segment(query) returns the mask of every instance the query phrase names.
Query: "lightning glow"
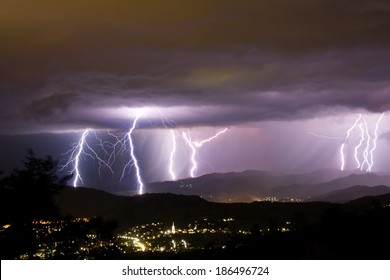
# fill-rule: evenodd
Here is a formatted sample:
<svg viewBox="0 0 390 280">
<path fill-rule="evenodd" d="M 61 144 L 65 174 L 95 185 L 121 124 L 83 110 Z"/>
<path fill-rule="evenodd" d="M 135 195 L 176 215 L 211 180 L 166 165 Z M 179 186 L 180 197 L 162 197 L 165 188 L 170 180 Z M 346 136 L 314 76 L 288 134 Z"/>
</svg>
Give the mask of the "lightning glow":
<svg viewBox="0 0 390 280">
<path fill-rule="evenodd" d="M 317 137 L 326 139 L 331 140 L 339 140 L 344 138 L 340 137 L 332 137 L 325 135 L 319 134 L 311 131 L 306 133 L 309 133 L 307 134 L 313 135 Z"/>
<path fill-rule="evenodd" d="M 172 145 L 172 149 L 170 155 L 169 172 L 173 181 L 175 181 L 177 177 L 174 171 L 174 159 L 176 151 L 176 139 L 175 134 L 173 129 L 171 129 Z"/>
<path fill-rule="evenodd" d="M 345 160 L 344 151 L 345 143 L 342 143 L 341 147 L 340 148 L 340 157 L 341 165 L 340 169 L 343 171 L 345 167 Z"/>
<path fill-rule="evenodd" d="M 208 138 L 201 141 L 192 141 L 189 133 L 183 132 L 182 131 L 182 135 L 185 141 L 191 149 L 192 150 L 191 157 L 192 166 L 190 171 L 190 175 L 193 179 L 195 176 L 195 169 L 196 171 L 198 165 L 196 159 L 196 157 L 197 149 L 201 147 L 206 143 L 210 142 L 216 138 L 220 135 L 224 133 L 228 130 L 228 128 L 224 128 L 224 129 L 220 131 L 214 135 Z"/>
</svg>

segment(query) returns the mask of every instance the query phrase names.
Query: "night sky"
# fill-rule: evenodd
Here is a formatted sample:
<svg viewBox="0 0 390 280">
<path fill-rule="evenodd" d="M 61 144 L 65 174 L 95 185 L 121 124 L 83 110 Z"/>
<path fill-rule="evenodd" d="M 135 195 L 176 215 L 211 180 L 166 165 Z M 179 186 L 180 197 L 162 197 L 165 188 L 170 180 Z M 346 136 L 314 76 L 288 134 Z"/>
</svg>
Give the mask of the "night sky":
<svg viewBox="0 0 390 280">
<path fill-rule="evenodd" d="M 198 149 L 196 176 L 214 172 L 240 171 L 254 169 L 291 173 L 302 173 L 324 168 L 340 169 L 340 147 L 345 141 L 346 133 L 361 113 L 366 119 L 368 133 L 373 139 L 376 122 L 384 111 L 384 116 L 379 125 L 373 172 L 390 172 L 390 76 L 390 2 L 386 0 L 330 0 L 240 1 L 220 0 L 206 1 L 112 0 L 48 1 L 4 0 L 0 12 L 0 117 L 0 170 L 7 173 L 22 160 L 27 148 L 31 147 L 40 155 L 50 154 L 64 162 L 72 143 L 78 142 L 85 128 L 92 130 L 87 139 L 102 157 L 93 130 L 100 139 L 111 141 L 107 131 L 121 136 L 128 131 L 138 113 L 143 111 L 132 136 L 144 182 L 170 180 L 168 164 L 172 147 L 171 129 L 175 132 L 178 147 L 174 158 L 177 177 L 189 177 L 191 150 L 182 137 L 182 132 L 190 132 L 193 141 L 204 139 L 227 127 L 227 132 Z M 122 153 L 113 164 L 114 176 L 104 167 L 101 177 L 96 176 L 97 161 L 84 157 L 80 162 L 85 185 L 108 189 L 121 187 L 135 188 L 134 167 L 120 184 L 118 180 L 124 165 L 129 159 L 128 153 Z M 350 171 L 357 168 L 352 153 L 360 141 L 361 128 L 358 124 L 345 145 L 345 170 Z"/>
</svg>

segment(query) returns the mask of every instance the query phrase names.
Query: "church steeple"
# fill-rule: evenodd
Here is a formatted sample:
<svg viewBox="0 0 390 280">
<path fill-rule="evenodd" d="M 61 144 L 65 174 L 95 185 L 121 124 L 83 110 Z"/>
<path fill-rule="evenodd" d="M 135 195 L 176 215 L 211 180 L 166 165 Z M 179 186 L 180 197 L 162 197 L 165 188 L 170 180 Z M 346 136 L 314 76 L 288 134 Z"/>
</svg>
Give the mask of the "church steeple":
<svg viewBox="0 0 390 280">
<path fill-rule="evenodd" d="M 172 234 L 175 234 L 175 225 L 173 221 L 172 225 L 172 229 L 171 230 Z"/>
</svg>

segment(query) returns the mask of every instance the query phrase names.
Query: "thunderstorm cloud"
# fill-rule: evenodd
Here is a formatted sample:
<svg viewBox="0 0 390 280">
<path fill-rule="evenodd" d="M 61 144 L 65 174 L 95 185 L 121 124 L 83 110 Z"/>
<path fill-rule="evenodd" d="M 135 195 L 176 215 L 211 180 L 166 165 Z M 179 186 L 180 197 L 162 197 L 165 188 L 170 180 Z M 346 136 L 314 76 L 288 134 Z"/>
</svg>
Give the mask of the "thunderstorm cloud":
<svg viewBox="0 0 390 280">
<path fill-rule="evenodd" d="M 39 1 L 5 0 L 0 11 L 0 32 L 2 40 L 0 47 L 0 91 L 2 98 L 0 109 L 0 127 L 4 133 L 23 133 L 96 127 L 115 128 L 128 117 L 108 114 L 118 108 L 158 107 L 179 125 L 234 125 L 267 120 L 297 120 L 349 111 L 383 112 L 390 109 L 390 3 L 386 0 L 344 0 L 240 1 L 226 0 L 206 1 L 200 0 L 175 1 L 129 1 L 121 0 Z"/>
</svg>

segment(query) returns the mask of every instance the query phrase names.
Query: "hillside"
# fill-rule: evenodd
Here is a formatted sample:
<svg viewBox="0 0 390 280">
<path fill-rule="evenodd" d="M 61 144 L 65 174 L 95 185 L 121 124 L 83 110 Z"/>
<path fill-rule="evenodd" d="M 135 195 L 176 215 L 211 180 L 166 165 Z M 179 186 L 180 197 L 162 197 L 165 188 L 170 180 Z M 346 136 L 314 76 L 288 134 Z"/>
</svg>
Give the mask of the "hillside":
<svg viewBox="0 0 390 280">
<path fill-rule="evenodd" d="M 332 204 L 322 202 L 304 203 L 274 203 L 264 202 L 242 203 L 219 203 L 209 202 L 199 197 L 170 194 L 147 194 L 140 196 L 127 197 L 123 196 L 117 196 L 97 190 L 81 188 L 64 188 L 56 195 L 54 200 L 62 215 L 67 215 L 85 217 L 101 216 L 106 220 L 113 220 L 118 221 L 121 226 L 127 226 L 161 221 L 168 222 L 174 221 L 179 224 L 185 223 L 205 217 L 222 218 L 232 217 L 245 223 L 252 224 L 268 222 L 270 219 L 281 220 L 291 220 L 302 218 L 311 221 L 318 219 L 323 211 Z"/>
<path fill-rule="evenodd" d="M 154 193 L 171 193 L 189 195 L 196 195 L 204 198 L 209 201 L 220 202 L 249 202 L 263 200 L 268 197 L 275 197 L 279 199 L 292 198 L 307 200 L 312 200 L 313 197 L 326 198 L 326 194 L 359 185 L 370 187 L 382 185 L 385 186 L 390 186 L 390 176 L 370 173 L 362 173 L 350 174 L 335 170 L 320 170 L 310 173 L 289 175 L 279 174 L 263 171 L 248 171 L 236 173 L 210 174 L 199 177 L 180 180 L 176 181 L 158 182 L 150 184 L 146 187 L 147 192 Z M 359 197 L 350 192 L 351 196 L 347 197 L 348 191 L 342 201 L 348 201 Z M 362 192 L 362 196 L 367 195 Z"/>
<path fill-rule="evenodd" d="M 346 202 L 360 198 L 370 196 L 377 196 L 390 193 L 390 187 L 384 186 L 376 186 L 372 187 L 364 186 L 354 186 L 340 190 L 334 191 L 323 195 L 312 197 L 309 201 L 322 201 L 342 203 Z"/>
</svg>

